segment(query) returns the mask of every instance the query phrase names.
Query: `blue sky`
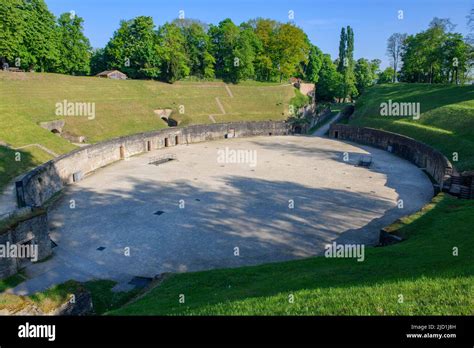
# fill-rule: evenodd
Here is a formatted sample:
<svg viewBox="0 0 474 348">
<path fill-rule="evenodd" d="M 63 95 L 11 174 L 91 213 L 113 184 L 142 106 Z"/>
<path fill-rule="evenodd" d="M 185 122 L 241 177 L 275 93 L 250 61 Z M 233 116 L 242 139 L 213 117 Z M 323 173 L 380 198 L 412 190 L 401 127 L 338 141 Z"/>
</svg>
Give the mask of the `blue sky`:
<svg viewBox="0 0 474 348">
<path fill-rule="evenodd" d="M 351 25 L 355 34 L 355 58 L 381 59 L 383 68 L 389 63 L 385 54 L 387 38 L 394 32 L 404 32 L 411 34 L 424 30 L 433 17 L 449 18 L 457 25 L 456 31 L 466 34 L 466 16 L 474 4 L 474 0 L 316 0 L 134 0 L 45 0 L 50 10 L 56 15 L 73 10 L 85 20 L 85 34 L 90 40 L 93 47 L 103 47 L 118 27 L 121 19 L 129 19 L 141 15 L 153 16 L 155 24 L 159 25 L 178 17 L 179 11 L 183 10 L 186 18 L 196 18 L 208 23 L 217 24 L 221 19 L 230 18 L 237 24 L 252 18 L 260 17 L 271 18 L 284 22 L 288 21 L 289 10 L 294 12 L 294 22 L 307 33 L 311 41 L 326 53 L 330 53 L 333 59 L 337 56 L 340 30 L 342 26 Z M 398 10 L 403 10 L 403 20 L 398 19 Z"/>
</svg>

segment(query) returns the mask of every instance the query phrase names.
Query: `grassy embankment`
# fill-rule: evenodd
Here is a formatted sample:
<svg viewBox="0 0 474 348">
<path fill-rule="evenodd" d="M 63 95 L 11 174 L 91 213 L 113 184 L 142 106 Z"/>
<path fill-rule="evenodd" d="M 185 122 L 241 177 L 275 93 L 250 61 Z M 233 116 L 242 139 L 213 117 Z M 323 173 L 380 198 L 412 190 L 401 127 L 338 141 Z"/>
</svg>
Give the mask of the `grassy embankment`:
<svg viewBox="0 0 474 348">
<path fill-rule="evenodd" d="M 86 136 L 89 142 L 93 143 L 119 136 L 168 127 L 153 111 L 168 108 L 173 109 L 172 117 L 179 121 L 182 126 L 193 124 L 211 123 L 210 114 L 218 122 L 253 120 L 278 120 L 287 118 L 289 101 L 294 96 L 293 87 L 289 85 L 270 83 L 246 82 L 236 85 L 228 85 L 230 94 L 222 82 L 198 82 L 186 81 L 169 84 L 153 81 L 143 81 L 135 80 L 119 81 L 87 77 L 77 77 L 55 74 L 29 73 L 8 73 L 0 71 L 0 140 L 15 148 L 32 144 L 39 144 L 58 154 L 66 153 L 76 146 L 38 126 L 39 122 L 64 119 L 66 123 L 64 130 L 73 134 Z M 0 145 L 0 190 L 16 176 L 37 165 L 51 159 L 52 155 L 37 147 L 31 146 L 21 150 L 21 161 L 15 161 L 15 151 Z M 67 116 L 61 117 L 56 115 L 56 103 L 64 101 L 95 103 L 96 119 L 90 120 L 86 117 Z M 224 115 L 215 98 L 218 98 L 224 109 Z M 184 114 L 179 113 L 181 104 L 184 108 Z"/>
</svg>

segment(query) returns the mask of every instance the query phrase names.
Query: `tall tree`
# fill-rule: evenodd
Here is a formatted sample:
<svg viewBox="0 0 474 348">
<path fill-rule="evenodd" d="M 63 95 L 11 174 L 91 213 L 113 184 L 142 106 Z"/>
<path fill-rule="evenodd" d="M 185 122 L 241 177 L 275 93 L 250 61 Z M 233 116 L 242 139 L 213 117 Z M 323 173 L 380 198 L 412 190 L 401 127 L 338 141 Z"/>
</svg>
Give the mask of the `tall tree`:
<svg viewBox="0 0 474 348">
<path fill-rule="evenodd" d="M 404 82 L 413 82 L 444 83 L 450 82 L 455 83 L 463 82 L 466 77 L 466 73 L 469 67 L 470 51 L 471 47 L 464 41 L 462 35 L 458 33 L 448 32 L 449 26 L 441 25 L 431 25 L 428 29 L 415 35 L 408 36 L 406 40 L 402 56 L 403 66 L 401 71 Z"/>
<path fill-rule="evenodd" d="M 104 47 L 99 49 L 93 49 L 91 54 L 90 65 L 90 72 L 93 76 L 107 69 L 107 60 L 105 55 L 105 51 Z"/>
<path fill-rule="evenodd" d="M 58 18 L 58 32 L 60 60 L 55 70 L 60 73 L 84 75 L 90 73 L 90 65 L 91 49 L 89 41 L 83 33 L 83 19 L 75 14 L 65 13 Z"/>
<path fill-rule="evenodd" d="M 247 22 L 248 26 L 253 29 L 261 44 L 261 49 L 256 51 L 255 66 L 256 78 L 259 80 L 270 81 L 278 77 L 278 67 L 273 61 L 273 53 L 274 49 L 273 44 L 275 41 L 275 36 L 278 29 L 281 24 L 274 20 L 268 19 L 259 18 Z"/>
<path fill-rule="evenodd" d="M 25 3 L 23 19 L 25 22 L 25 27 L 23 40 L 23 44 L 26 49 L 25 55 L 21 57 L 21 67 L 35 70 L 46 71 L 54 71 L 54 68 L 60 59 L 58 48 L 58 34 L 56 28 L 56 20 L 54 16 L 48 9 L 43 0 L 31 0 Z"/>
<path fill-rule="evenodd" d="M 189 60 L 190 74 L 202 78 L 213 78 L 215 74 L 214 69 L 215 60 L 211 53 L 211 41 L 209 36 L 207 33 L 207 25 L 197 20 L 189 19 L 178 19 L 172 22 L 179 27 L 184 36 L 186 44 L 186 53 Z"/>
<path fill-rule="evenodd" d="M 307 64 L 308 60 L 309 49 L 310 49 L 306 35 L 301 29 L 291 24 L 287 23 L 280 26 L 277 30 L 272 43 L 273 50 L 272 51 L 273 61 L 276 62 L 279 74 L 280 83 L 284 77 L 288 78 L 298 73 L 302 72 L 298 70 L 301 63 Z"/>
<path fill-rule="evenodd" d="M 448 18 L 444 18 L 434 17 L 430 23 L 428 28 L 440 28 L 445 32 L 450 32 L 455 29 L 456 25 L 452 23 L 450 19 Z"/>
<path fill-rule="evenodd" d="M 158 39 L 159 43 L 158 50 L 162 62 L 161 69 L 161 77 L 165 80 L 172 83 L 189 75 L 190 70 L 188 57 L 185 50 L 186 40 L 183 34 L 175 24 L 166 23 L 158 29 Z"/>
<path fill-rule="evenodd" d="M 158 39 L 152 17 L 140 16 L 128 21 L 121 21 L 120 26 L 106 46 L 104 54 L 107 62 L 108 68 L 113 69 L 119 69 L 126 73 L 133 78 L 149 77 L 154 78 L 160 76 L 160 70 L 161 60 L 158 52 L 159 48 Z"/>
<path fill-rule="evenodd" d="M 261 42 L 250 27 L 240 31 L 233 53 L 234 57 L 234 69 L 232 70 L 231 77 L 232 82 L 236 83 L 241 80 L 254 78 L 255 74 L 254 59 L 255 61 L 257 51 L 261 51 Z"/>
<path fill-rule="evenodd" d="M 371 86 L 374 84 L 376 77 L 374 71 L 373 63 L 368 60 L 364 58 L 359 58 L 355 64 L 354 70 L 356 81 L 356 87 L 359 94 L 362 94 L 366 88 Z"/>
<path fill-rule="evenodd" d="M 2 0 L 0 3 L 0 63 L 9 63 L 13 65 L 16 59 L 28 56 L 27 55 L 27 48 L 24 44 L 24 40 L 26 28 L 25 16 L 26 12 L 25 6 L 26 6 L 25 2 L 21 0 Z"/>
<path fill-rule="evenodd" d="M 379 74 L 377 82 L 379 84 L 393 83 L 393 77 L 394 71 L 392 67 L 387 67 L 384 71 Z"/>
<path fill-rule="evenodd" d="M 338 72 L 335 64 L 333 63 L 329 54 L 323 54 L 321 64 L 321 68 L 319 71 L 318 81 L 316 85 L 316 100 L 321 101 L 326 101 L 333 102 L 335 98 L 340 98 L 343 94 L 343 78 L 342 74 Z"/>
<path fill-rule="evenodd" d="M 231 19 L 228 18 L 220 22 L 217 26 L 210 25 L 209 34 L 211 38 L 213 55 L 215 59 L 215 66 L 216 76 L 220 77 L 226 80 L 231 80 L 235 73 L 235 68 L 240 62 L 235 55 L 235 50 L 240 33 L 240 29 L 233 23 Z"/>
<path fill-rule="evenodd" d="M 347 38 L 345 29 L 344 26 L 341 30 L 340 36 L 339 49 L 338 64 L 337 68 L 338 72 L 343 73 L 344 69 L 345 71 L 345 67 L 344 65 L 346 61 L 347 43 Z"/>
<path fill-rule="evenodd" d="M 467 39 L 468 43 L 474 45 L 474 9 L 473 7 L 470 11 L 469 15 L 467 17 L 467 24 L 469 32 Z"/>
<path fill-rule="evenodd" d="M 311 45 L 308 61 L 305 71 L 305 80 L 315 83 L 317 83 L 319 79 L 319 73 L 321 69 L 322 65 L 323 54 L 321 50 L 315 45 Z"/>
<path fill-rule="evenodd" d="M 394 74 L 392 78 L 392 82 L 397 82 L 397 76 L 396 74 L 398 70 L 399 65 L 401 58 L 402 52 L 407 35 L 408 34 L 397 33 L 393 33 L 387 41 L 387 54 L 391 62 L 393 68 Z"/>
</svg>

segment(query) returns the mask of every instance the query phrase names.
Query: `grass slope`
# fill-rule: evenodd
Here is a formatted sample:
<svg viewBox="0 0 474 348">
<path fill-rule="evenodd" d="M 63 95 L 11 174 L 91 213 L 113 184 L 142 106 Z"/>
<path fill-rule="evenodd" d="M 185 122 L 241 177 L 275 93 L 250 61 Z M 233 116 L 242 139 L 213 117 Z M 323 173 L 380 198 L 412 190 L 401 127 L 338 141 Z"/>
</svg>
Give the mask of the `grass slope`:
<svg viewBox="0 0 474 348">
<path fill-rule="evenodd" d="M 453 152 L 457 152 L 459 156 L 459 162 L 453 161 L 454 165 L 461 171 L 474 169 L 474 86 L 437 85 L 421 84 L 404 84 L 378 85 L 367 90 L 357 102 L 355 115 L 349 123 L 353 125 L 382 129 L 406 135 L 412 137 L 436 148 L 452 161 Z M 380 116 L 380 104 L 391 99 L 394 102 L 419 102 L 421 111 L 420 120 L 414 120 L 409 117 L 402 117 Z"/>
<path fill-rule="evenodd" d="M 212 122 L 208 116 L 212 113 L 217 122 L 253 120 L 285 119 L 288 114 L 288 103 L 294 95 L 293 86 L 270 83 L 246 82 L 236 85 L 228 85 L 232 98 L 222 82 L 198 82 L 186 81 L 169 84 L 153 81 L 128 80 L 124 81 L 41 73 L 9 73 L 0 71 L 0 141 L 6 142 L 14 148 L 31 144 L 40 144 L 58 154 L 70 152 L 75 146 L 39 126 L 39 122 L 60 119 L 65 119 L 66 123 L 64 130 L 76 135 L 85 135 L 91 143 L 119 136 L 163 128 L 168 126 L 152 112 L 157 109 L 170 108 L 174 110 L 172 117 L 180 121 L 180 125 L 186 125 Z M 0 146 L 0 189 L 11 179 L 28 169 L 51 158 L 51 155 L 38 148 L 30 147 L 21 151 L 25 162 L 17 162 L 13 161 L 14 152 Z M 68 116 L 59 118 L 55 113 L 55 104 L 64 100 L 71 102 L 87 102 L 96 104 L 96 117 L 93 121 L 83 117 Z M 221 102 L 226 113 L 222 114 L 215 98 Z M 184 105 L 184 114 L 179 114 L 179 108 Z"/>
<path fill-rule="evenodd" d="M 142 298 L 108 314 L 118 315 L 319 315 L 474 315 L 474 236 L 472 232 L 474 217 L 472 213 L 474 201 L 461 201 L 445 195 L 439 195 L 424 211 L 405 219 L 401 232 L 409 238 L 405 242 L 387 247 L 366 249 L 366 261 L 358 262 L 354 259 L 332 259 L 317 257 L 303 260 L 234 269 L 226 269 L 173 275 Z M 179 304 L 179 294 L 185 294 L 185 304 Z M 459 247 L 459 256 L 453 256 L 453 247 Z M 289 295 L 294 295 L 294 303 L 290 303 Z M 403 303 L 399 303 L 399 295 L 403 295 Z"/>
</svg>

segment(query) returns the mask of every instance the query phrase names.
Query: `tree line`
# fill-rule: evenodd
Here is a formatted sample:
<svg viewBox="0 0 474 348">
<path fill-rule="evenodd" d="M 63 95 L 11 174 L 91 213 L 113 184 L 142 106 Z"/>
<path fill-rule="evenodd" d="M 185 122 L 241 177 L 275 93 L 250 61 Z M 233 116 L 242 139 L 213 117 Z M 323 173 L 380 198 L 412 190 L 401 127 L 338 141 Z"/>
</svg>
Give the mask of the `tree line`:
<svg viewBox="0 0 474 348">
<path fill-rule="evenodd" d="M 414 35 L 409 35 L 402 33 L 395 33 L 389 37 L 387 44 L 387 54 L 391 61 L 392 66 L 385 71 L 382 77 L 382 82 L 394 82 L 398 81 L 405 82 L 434 83 L 463 83 L 467 81 L 469 72 L 473 65 L 473 47 L 472 32 L 474 28 L 474 8 L 468 17 L 468 25 L 472 31 L 465 39 L 462 34 L 454 32 L 456 26 L 448 18 L 434 18 L 430 23 L 428 29 Z"/>
<path fill-rule="evenodd" d="M 349 26 L 341 29 L 338 57 L 334 60 L 311 42 L 304 31 L 292 23 L 285 23 L 263 18 L 252 19 L 237 25 L 230 19 L 225 19 L 215 25 L 192 19 L 178 19 L 157 27 L 150 16 L 141 16 L 128 20 L 123 20 L 104 48 L 93 49 L 83 31 L 84 20 L 73 12 L 61 14 L 57 19 L 48 9 L 43 0 L 3 0 L 0 4 L 0 63 L 29 70 L 79 75 L 93 75 L 104 70 L 119 69 L 132 78 L 156 79 L 172 83 L 191 76 L 201 79 L 212 79 L 216 78 L 235 83 L 248 79 L 273 82 L 281 82 L 293 76 L 316 84 L 316 99 L 326 101 L 354 99 L 373 84 L 399 81 L 414 82 L 463 82 L 472 63 L 472 45 L 461 34 L 453 32 L 454 26 L 448 19 L 435 18 L 426 31 L 413 35 L 397 33 L 389 37 L 387 51 L 393 66 L 380 72 L 381 60 L 354 59 L 354 30 Z M 467 23 L 474 29 L 474 15 L 472 10 Z"/>
</svg>

